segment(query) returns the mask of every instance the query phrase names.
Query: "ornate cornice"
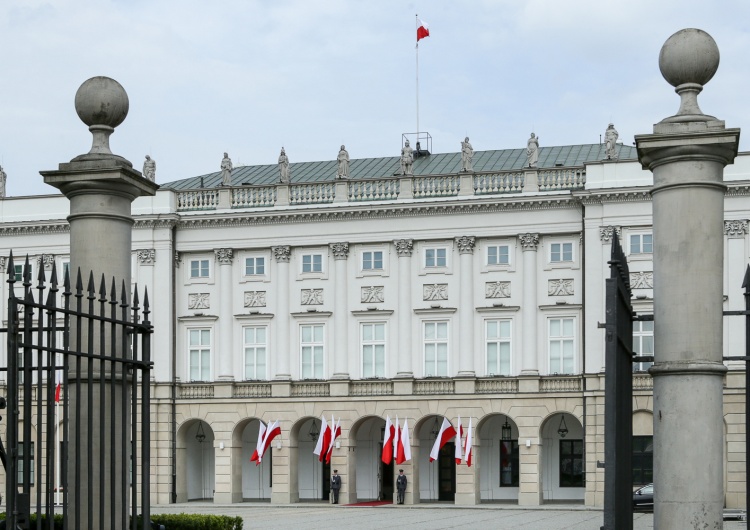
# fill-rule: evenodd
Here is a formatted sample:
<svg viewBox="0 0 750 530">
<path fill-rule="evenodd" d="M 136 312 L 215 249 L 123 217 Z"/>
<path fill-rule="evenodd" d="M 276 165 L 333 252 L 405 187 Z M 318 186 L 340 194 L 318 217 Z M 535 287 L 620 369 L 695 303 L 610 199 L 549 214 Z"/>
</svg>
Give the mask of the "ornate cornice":
<svg viewBox="0 0 750 530">
<path fill-rule="evenodd" d="M 12 225 L 0 226 L 0 236 L 38 235 L 45 234 L 56 234 L 69 233 L 70 227 L 67 222 L 62 222 L 58 223 L 54 223 L 29 225 Z"/>
<path fill-rule="evenodd" d="M 343 260 L 347 259 L 349 252 L 349 242 L 337 242 L 330 244 L 330 248 L 336 260 Z"/>
<path fill-rule="evenodd" d="M 413 250 L 413 239 L 400 239 L 398 240 L 394 240 L 394 244 L 396 248 L 397 253 L 399 257 L 411 257 Z"/>
<path fill-rule="evenodd" d="M 626 190 L 619 189 L 617 190 L 600 190 L 581 192 L 575 192 L 576 198 L 584 205 L 597 205 L 605 203 L 642 202 L 652 202 L 651 188 L 636 188 L 638 189 Z"/>
<path fill-rule="evenodd" d="M 474 236 L 461 236 L 461 237 L 454 238 L 460 254 L 471 254 L 474 252 L 476 240 Z"/>
<path fill-rule="evenodd" d="M 522 246 L 522 251 L 536 251 L 538 246 L 539 240 L 539 234 L 533 233 L 526 233 L 524 234 L 519 234 L 518 237 L 520 242 Z"/>
<path fill-rule="evenodd" d="M 232 263 L 233 257 L 233 248 L 221 248 L 219 249 L 214 249 L 215 254 L 216 258 L 219 263 L 224 265 Z"/>
<path fill-rule="evenodd" d="M 272 252 L 278 264 L 279 263 L 290 263 L 291 247 L 289 246 L 272 246 Z"/>
<path fill-rule="evenodd" d="M 171 229 L 177 225 L 179 220 L 179 214 L 172 214 L 172 216 L 168 218 L 136 218 L 134 224 L 134 229 Z"/>
</svg>

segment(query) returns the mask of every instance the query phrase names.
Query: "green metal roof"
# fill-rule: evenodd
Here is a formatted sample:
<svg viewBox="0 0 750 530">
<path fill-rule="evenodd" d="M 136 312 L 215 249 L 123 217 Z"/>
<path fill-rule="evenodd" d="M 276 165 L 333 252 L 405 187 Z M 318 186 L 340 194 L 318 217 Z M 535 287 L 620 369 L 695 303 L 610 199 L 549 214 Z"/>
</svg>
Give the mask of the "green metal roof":
<svg viewBox="0 0 750 530">
<path fill-rule="evenodd" d="M 601 144 L 586 144 L 581 145 L 550 147 L 541 147 L 538 162 L 538 169 L 561 167 L 580 167 L 586 162 L 599 161 L 605 159 L 605 146 Z M 526 162 L 526 149 L 505 149 L 507 150 L 476 151 L 473 158 L 473 168 L 475 172 L 521 170 Z M 355 159 L 350 160 L 350 179 L 369 179 L 396 176 L 400 169 L 399 156 L 391 157 Z M 413 171 L 415 176 L 426 175 L 457 174 L 461 168 L 461 154 L 457 152 L 453 153 L 433 154 L 414 160 Z M 337 169 L 337 161 L 329 161 L 290 163 L 291 183 L 297 183 L 331 181 L 335 180 Z M 279 183 L 279 171 L 277 163 L 268 165 L 244 166 L 233 168 L 231 179 L 233 186 L 248 185 L 270 185 Z M 162 188 L 180 190 L 217 187 L 221 184 L 221 172 L 214 172 L 162 184 Z M 637 159 L 635 147 L 617 144 L 619 159 Z"/>
</svg>

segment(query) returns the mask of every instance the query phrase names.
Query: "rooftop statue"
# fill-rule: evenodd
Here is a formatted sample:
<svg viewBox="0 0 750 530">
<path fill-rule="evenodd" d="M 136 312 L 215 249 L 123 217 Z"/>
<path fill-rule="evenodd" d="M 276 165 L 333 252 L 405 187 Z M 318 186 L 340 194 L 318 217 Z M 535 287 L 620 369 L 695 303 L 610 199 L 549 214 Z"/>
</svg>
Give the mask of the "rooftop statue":
<svg viewBox="0 0 750 530">
<path fill-rule="evenodd" d="M 0 167 L 0 197 L 6 197 L 6 187 L 7 175 L 4 171 L 1 165 Z"/>
<path fill-rule="evenodd" d="M 349 162 L 350 160 L 349 155 L 343 144 L 341 147 L 337 157 L 338 166 L 337 173 L 337 178 L 344 179 L 349 177 Z"/>
<path fill-rule="evenodd" d="M 226 151 L 220 165 L 222 180 L 221 186 L 231 186 L 231 173 L 233 169 L 232 161 L 227 155 Z"/>
<path fill-rule="evenodd" d="M 537 167 L 539 152 L 539 139 L 532 132 L 527 144 L 527 167 L 533 168 Z"/>
<path fill-rule="evenodd" d="M 462 167 L 461 171 L 466 172 L 472 172 L 473 170 L 472 164 L 474 151 L 467 136 L 464 141 L 461 142 L 461 161 Z"/>
<path fill-rule="evenodd" d="M 400 160 L 401 166 L 401 175 L 413 175 L 413 151 L 408 140 L 406 140 L 404 146 L 401 151 L 401 156 Z"/>
<path fill-rule="evenodd" d="M 619 136 L 617 131 L 612 123 L 610 123 L 605 133 L 605 152 L 607 160 L 618 160 L 618 155 L 616 151 L 616 142 Z"/>
<path fill-rule="evenodd" d="M 155 183 L 155 175 L 156 165 L 154 160 L 148 155 L 146 154 L 142 172 L 143 177 Z"/>
<path fill-rule="evenodd" d="M 289 161 L 287 156 L 283 147 L 282 148 L 278 159 L 278 163 L 280 174 L 280 182 L 283 184 L 289 184 L 290 180 Z"/>
</svg>

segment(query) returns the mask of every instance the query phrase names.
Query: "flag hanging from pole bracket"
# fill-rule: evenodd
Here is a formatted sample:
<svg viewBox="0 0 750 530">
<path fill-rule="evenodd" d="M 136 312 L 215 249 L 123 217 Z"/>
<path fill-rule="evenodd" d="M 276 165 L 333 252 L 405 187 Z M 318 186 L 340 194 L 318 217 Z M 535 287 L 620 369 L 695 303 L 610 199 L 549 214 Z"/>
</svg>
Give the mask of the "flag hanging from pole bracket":
<svg viewBox="0 0 750 530">
<path fill-rule="evenodd" d="M 430 36 L 429 28 L 428 24 L 424 21 L 420 19 L 417 30 L 417 42 L 422 39 L 426 37 Z"/>
</svg>

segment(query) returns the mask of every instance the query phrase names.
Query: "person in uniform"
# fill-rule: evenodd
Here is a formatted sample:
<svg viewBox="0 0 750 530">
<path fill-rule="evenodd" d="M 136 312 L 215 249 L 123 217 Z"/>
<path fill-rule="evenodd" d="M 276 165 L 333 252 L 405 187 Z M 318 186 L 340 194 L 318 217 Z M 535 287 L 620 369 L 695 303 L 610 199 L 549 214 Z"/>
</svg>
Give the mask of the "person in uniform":
<svg viewBox="0 0 750 530">
<path fill-rule="evenodd" d="M 396 480 L 397 490 L 397 504 L 404 504 L 404 500 L 405 492 L 407 485 L 407 478 L 404 474 L 404 470 L 400 468 L 399 473 Z"/>
<path fill-rule="evenodd" d="M 341 486 L 341 478 L 338 474 L 338 470 L 334 469 L 334 473 L 331 479 L 331 488 L 333 495 L 333 504 L 338 504 L 339 498 L 339 493 Z"/>
</svg>

